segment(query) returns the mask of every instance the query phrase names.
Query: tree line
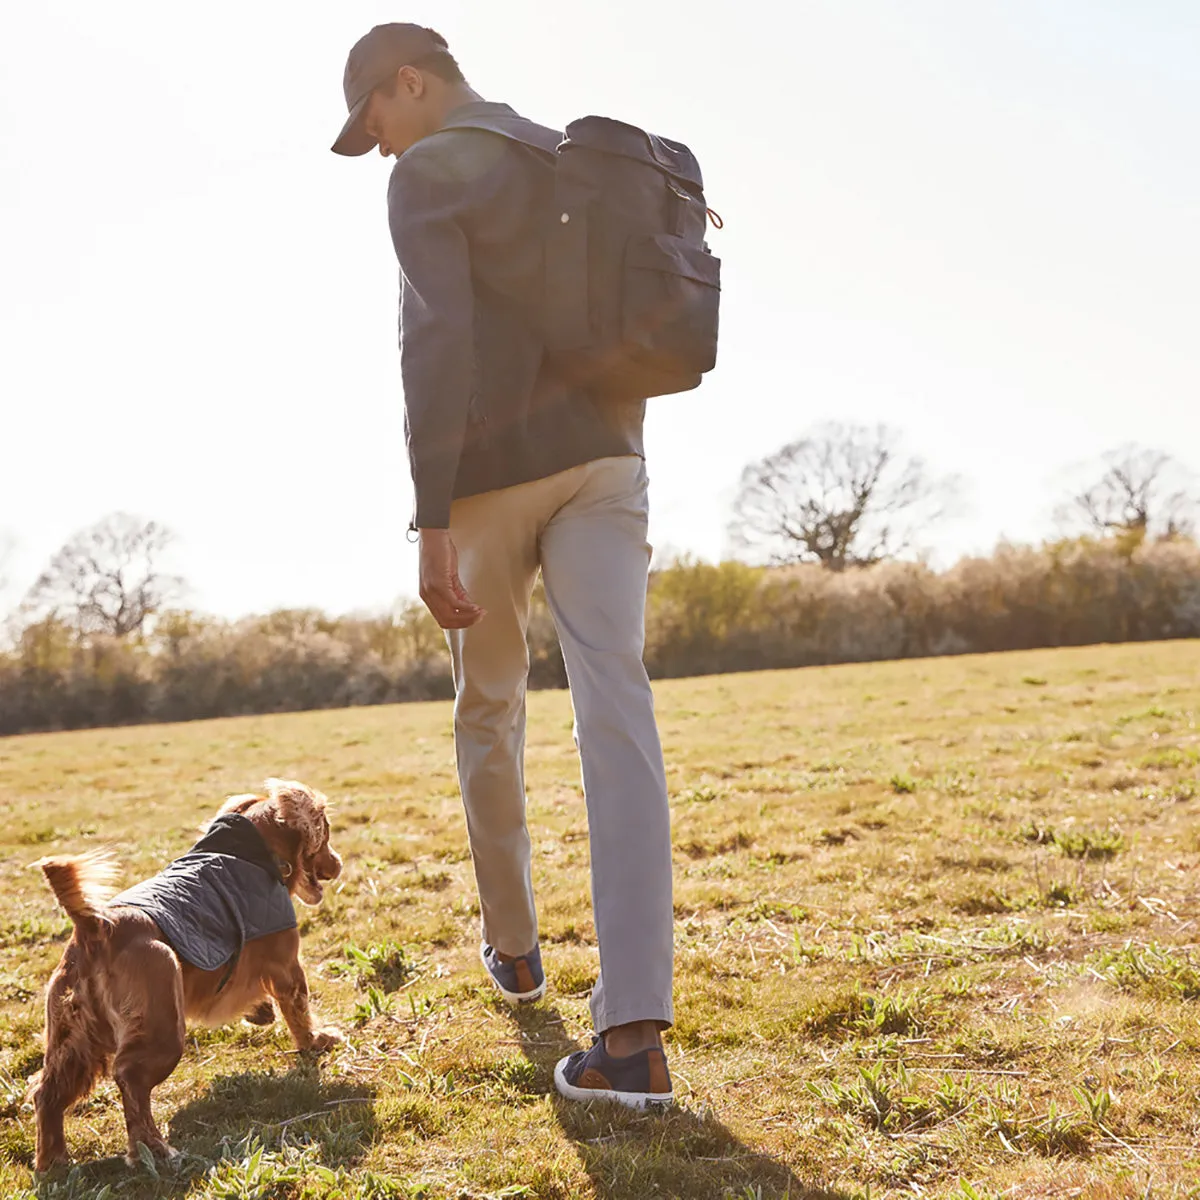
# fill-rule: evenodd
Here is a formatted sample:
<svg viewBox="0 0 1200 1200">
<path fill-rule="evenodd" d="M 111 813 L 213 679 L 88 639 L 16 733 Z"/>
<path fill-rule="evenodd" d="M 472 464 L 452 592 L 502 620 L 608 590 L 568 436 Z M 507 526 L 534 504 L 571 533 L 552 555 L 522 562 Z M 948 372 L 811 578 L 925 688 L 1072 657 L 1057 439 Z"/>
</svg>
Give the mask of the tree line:
<svg viewBox="0 0 1200 1200">
<path fill-rule="evenodd" d="M 738 556 L 716 566 L 684 558 L 654 569 L 649 584 L 646 661 L 653 677 L 1094 642 L 1200 636 L 1200 552 L 1193 539 L 1198 495 L 1186 470 L 1165 453 L 1128 446 L 1104 456 L 1085 485 L 1064 496 L 1058 512 L 1062 535 L 1037 548 L 1006 546 L 938 573 L 912 557 L 963 496 L 960 479 L 934 476 L 890 428 L 824 425 L 746 468 L 730 515 L 729 534 Z M 73 536 L 56 552 L 8 620 L 7 648 L 0 650 L 0 733 L 439 698 L 453 694 L 441 633 L 421 606 L 408 603 L 385 615 L 337 617 L 312 610 L 288 610 L 230 621 L 193 612 L 182 605 L 184 582 L 161 567 L 172 534 L 159 524 L 118 513 Z M 532 687 L 562 687 L 566 681 L 552 620 L 539 590 L 529 630 Z"/>
</svg>

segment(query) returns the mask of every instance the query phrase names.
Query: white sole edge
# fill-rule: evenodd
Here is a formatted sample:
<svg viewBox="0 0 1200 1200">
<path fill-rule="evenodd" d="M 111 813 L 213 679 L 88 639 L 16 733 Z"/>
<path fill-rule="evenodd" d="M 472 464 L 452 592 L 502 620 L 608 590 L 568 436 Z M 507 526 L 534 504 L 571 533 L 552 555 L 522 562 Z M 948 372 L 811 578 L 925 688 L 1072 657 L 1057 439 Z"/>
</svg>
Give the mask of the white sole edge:
<svg viewBox="0 0 1200 1200">
<path fill-rule="evenodd" d="M 546 989 L 545 981 L 537 988 L 529 992 L 523 993 L 511 992 L 501 986 L 488 969 L 485 954 L 485 947 L 481 945 L 479 954 L 480 960 L 491 983 L 505 1000 L 514 1007 L 535 1002 L 544 996 Z"/>
<path fill-rule="evenodd" d="M 569 1100 L 585 1102 L 596 1101 L 608 1101 L 636 1110 L 654 1109 L 671 1107 L 674 1103 L 674 1093 L 640 1093 L 576 1087 L 568 1082 L 565 1077 L 565 1066 L 567 1059 L 563 1059 L 556 1066 L 554 1074 L 555 1086 L 560 1095 Z"/>
</svg>

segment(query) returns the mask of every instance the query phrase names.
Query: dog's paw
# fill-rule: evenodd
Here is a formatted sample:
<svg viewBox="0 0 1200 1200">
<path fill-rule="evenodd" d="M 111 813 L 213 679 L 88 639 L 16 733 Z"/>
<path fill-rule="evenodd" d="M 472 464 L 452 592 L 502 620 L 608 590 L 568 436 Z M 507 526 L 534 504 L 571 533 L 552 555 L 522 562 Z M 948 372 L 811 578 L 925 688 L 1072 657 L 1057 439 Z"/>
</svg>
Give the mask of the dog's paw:
<svg viewBox="0 0 1200 1200">
<path fill-rule="evenodd" d="M 344 1042 L 344 1035 L 336 1027 L 328 1027 L 315 1031 L 310 1049 L 316 1053 L 321 1053 L 330 1049 L 335 1046 Z"/>
<path fill-rule="evenodd" d="M 169 1162 L 173 1162 L 181 1157 L 181 1153 L 164 1140 L 158 1140 L 149 1145 L 143 1142 L 138 1143 L 136 1153 L 131 1151 L 125 1155 L 125 1161 L 128 1166 L 135 1167 L 145 1164 L 146 1160 L 141 1151 L 148 1151 L 151 1156 L 162 1158 Z"/>
</svg>

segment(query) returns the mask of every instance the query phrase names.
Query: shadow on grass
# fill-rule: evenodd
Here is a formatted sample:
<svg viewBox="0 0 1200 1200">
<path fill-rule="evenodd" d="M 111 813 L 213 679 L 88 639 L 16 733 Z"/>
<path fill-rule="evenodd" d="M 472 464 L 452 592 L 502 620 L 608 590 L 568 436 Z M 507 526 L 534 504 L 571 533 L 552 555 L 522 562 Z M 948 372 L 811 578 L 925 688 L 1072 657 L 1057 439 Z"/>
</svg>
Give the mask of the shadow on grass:
<svg viewBox="0 0 1200 1200">
<path fill-rule="evenodd" d="M 343 1082 L 323 1082 L 318 1063 L 302 1058 L 287 1072 L 253 1071 L 215 1077 L 204 1093 L 170 1115 L 156 1104 L 156 1111 L 180 1157 L 173 1163 L 155 1162 L 152 1170 L 144 1166 L 129 1168 L 121 1153 L 50 1173 L 38 1180 L 37 1195 L 48 1200 L 80 1200 L 110 1187 L 114 1196 L 167 1198 L 186 1195 L 197 1182 L 220 1159 L 247 1155 L 252 1138 L 268 1152 L 278 1150 L 284 1141 L 307 1152 L 326 1167 L 352 1167 L 363 1158 L 377 1134 L 374 1110 L 375 1088 Z"/>
<path fill-rule="evenodd" d="M 322 1163 L 329 1166 L 351 1166 L 361 1159 L 377 1135 L 374 1111 L 375 1088 L 358 1083 L 322 1081 L 319 1062 L 300 1058 L 288 1072 L 255 1071 L 215 1077 L 206 1093 L 184 1105 L 170 1120 L 169 1140 L 178 1150 L 195 1153 L 256 1131 L 267 1146 L 275 1144 L 286 1129 L 290 1142 L 314 1146 Z"/>
<path fill-rule="evenodd" d="M 566 1036 L 562 1017 L 552 1005 L 513 1011 L 524 1056 L 537 1067 L 537 1083 L 552 1094 L 555 1114 L 565 1134 L 572 1142 L 601 1200 L 632 1200 L 653 1194 L 690 1198 L 732 1197 L 759 1200 L 851 1200 L 848 1195 L 799 1178 L 788 1166 L 749 1147 L 709 1112 L 695 1113 L 679 1107 L 663 1113 L 639 1113 L 606 1103 L 586 1104 L 563 1100 L 554 1094 L 553 1071 L 558 1059 L 580 1048 Z"/>
</svg>

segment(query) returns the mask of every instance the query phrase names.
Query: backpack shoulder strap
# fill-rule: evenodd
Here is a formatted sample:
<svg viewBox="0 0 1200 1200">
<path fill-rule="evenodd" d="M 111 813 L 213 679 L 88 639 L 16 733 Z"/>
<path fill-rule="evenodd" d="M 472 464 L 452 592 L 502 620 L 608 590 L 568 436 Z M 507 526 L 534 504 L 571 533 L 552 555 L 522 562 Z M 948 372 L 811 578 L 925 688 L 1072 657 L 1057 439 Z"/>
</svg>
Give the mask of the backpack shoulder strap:
<svg viewBox="0 0 1200 1200">
<path fill-rule="evenodd" d="M 452 115 L 442 127 L 443 130 L 460 129 L 473 129 L 491 132 L 528 146 L 552 157 L 557 157 L 558 148 L 563 140 L 563 134 L 522 117 L 514 115 L 484 115 L 464 116 L 457 119 Z"/>
</svg>

